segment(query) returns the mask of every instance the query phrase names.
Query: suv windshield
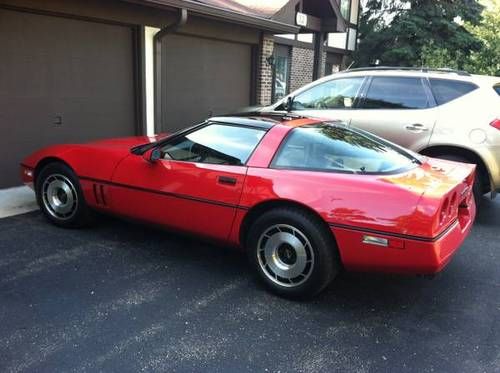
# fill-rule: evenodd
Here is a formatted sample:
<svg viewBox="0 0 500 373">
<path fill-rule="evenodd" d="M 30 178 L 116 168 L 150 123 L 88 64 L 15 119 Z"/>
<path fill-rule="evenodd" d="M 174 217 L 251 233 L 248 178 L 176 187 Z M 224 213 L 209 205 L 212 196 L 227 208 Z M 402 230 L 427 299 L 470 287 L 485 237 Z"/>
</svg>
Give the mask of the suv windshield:
<svg viewBox="0 0 500 373">
<path fill-rule="evenodd" d="M 318 125 L 299 127 L 292 130 L 278 151 L 273 161 L 273 167 L 278 168 L 341 172 L 375 174 L 381 174 L 401 172 L 408 170 L 416 166 L 420 162 L 411 155 L 395 145 L 388 143 L 369 134 L 359 131 L 355 131 L 330 123 L 322 123 Z"/>
</svg>

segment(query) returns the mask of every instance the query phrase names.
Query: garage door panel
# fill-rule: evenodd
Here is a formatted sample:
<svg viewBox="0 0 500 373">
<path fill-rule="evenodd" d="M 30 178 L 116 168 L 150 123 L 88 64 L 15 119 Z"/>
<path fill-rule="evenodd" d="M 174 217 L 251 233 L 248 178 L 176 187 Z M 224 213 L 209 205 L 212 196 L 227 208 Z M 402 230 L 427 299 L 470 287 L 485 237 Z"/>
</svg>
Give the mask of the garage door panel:
<svg viewBox="0 0 500 373">
<path fill-rule="evenodd" d="M 168 132 L 188 126 L 207 118 L 208 116 L 226 113 L 250 105 L 251 67 L 252 56 L 250 45 L 181 35 L 169 35 L 164 40 L 162 47 L 162 107 L 163 129 Z"/>
<path fill-rule="evenodd" d="M 0 160 L 0 188 L 19 184 L 18 164 L 24 156 L 42 146 L 67 142 L 82 142 L 104 137 L 131 135 L 135 133 L 134 66 L 133 57 L 133 31 L 130 27 L 118 26 L 58 17 L 6 10 L 0 10 L 0 47 L 2 54 L 0 65 L 0 145 L 3 155 Z M 63 123 L 57 126 L 58 116 Z"/>
</svg>

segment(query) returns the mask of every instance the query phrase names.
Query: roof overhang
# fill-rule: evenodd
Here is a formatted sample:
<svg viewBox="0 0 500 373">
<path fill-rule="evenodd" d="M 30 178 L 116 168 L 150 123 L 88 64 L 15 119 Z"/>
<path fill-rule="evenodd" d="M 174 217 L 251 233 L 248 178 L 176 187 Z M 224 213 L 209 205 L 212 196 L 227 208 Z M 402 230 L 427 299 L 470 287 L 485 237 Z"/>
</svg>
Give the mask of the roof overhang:
<svg viewBox="0 0 500 373">
<path fill-rule="evenodd" d="M 231 10 L 218 7 L 189 0 L 122 0 L 128 2 L 165 9 L 179 9 L 184 8 L 189 12 L 199 16 L 225 21 L 253 28 L 256 28 L 273 33 L 299 33 L 300 27 L 279 21 L 246 14 L 242 14 Z"/>
<path fill-rule="evenodd" d="M 321 1 L 315 0 L 310 1 L 298 0 L 290 0 L 277 12 L 270 18 L 287 24 L 297 24 L 297 8 L 299 8 L 304 17 L 305 24 L 301 24 L 301 32 L 334 32 L 345 31 L 346 27 L 346 23 L 341 14 L 339 4 L 337 0 L 325 0 Z"/>
</svg>

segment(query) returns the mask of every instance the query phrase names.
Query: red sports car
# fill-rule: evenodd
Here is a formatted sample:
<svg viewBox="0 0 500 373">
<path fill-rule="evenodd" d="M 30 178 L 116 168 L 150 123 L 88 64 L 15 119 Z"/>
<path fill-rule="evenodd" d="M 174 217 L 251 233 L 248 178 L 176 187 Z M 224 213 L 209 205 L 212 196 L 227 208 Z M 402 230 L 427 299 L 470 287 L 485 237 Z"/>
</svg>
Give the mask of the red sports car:
<svg viewBox="0 0 500 373">
<path fill-rule="evenodd" d="M 113 139 L 78 145 L 63 145 L 48 147 L 26 158 L 22 164 L 22 180 L 35 189 L 40 208 L 50 221 L 62 227 L 77 227 L 87 223 L 92 209 L 124 216 L 203 236 L 243 248 L 261 279 L 276 293 L 291 297 L 310 296 L 324 289 L 341 269 L 416 274 L 432 274 L 442 270 L 470 231 L 476 212 L 472 191 L 475 166 L 420 156 L 363 131 L 352 129 L 342 124 L 311 119 L 269 116 L 265 117 L 218 117 L 169 136 Z"/>
</svg>

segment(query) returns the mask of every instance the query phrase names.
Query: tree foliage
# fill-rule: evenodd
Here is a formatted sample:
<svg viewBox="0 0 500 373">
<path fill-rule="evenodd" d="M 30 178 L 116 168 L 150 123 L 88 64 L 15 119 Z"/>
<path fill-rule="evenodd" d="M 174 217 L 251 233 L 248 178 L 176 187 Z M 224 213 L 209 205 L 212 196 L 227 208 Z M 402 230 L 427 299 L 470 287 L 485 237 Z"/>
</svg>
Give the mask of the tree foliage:
<svg viewBox="0 0 500 373">
<path fill-rule="evenodd" d="M 454 60 L 457 68 L 464 68 L 468 57 L 473 53 L 481 50 L 482 42 L 478 37 L 459 22 L 456 22 L 457 16 L 469 25 L 475 27 L 480 23 L 483 6 L 474 0 L 368 0 L 361 15 L 359 29 L 359 46 L 354 58 L 357 66 L 366 66 L 378 59 L 382 65 L 405 66 L 421 66 L 428 59 L 443 61 Z M 435 55 L 433 49 L 439 50 Z"/>
<path fill-rule="evenodd" d="M 483 46 L 480 50 L 472 52 L 469 58 L 466 66 L 469 71 L 482 74 L 500 76 L 500 0 L 492 0 L 485 3 L 486 7 L 483 13 L 483 19 L 481 23 L 477 25 L 466 23 L 465 26 L 468 31 L 482 42 Z"/>
</svg>

